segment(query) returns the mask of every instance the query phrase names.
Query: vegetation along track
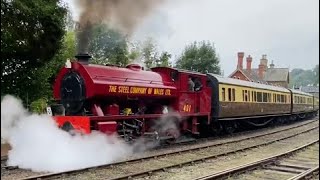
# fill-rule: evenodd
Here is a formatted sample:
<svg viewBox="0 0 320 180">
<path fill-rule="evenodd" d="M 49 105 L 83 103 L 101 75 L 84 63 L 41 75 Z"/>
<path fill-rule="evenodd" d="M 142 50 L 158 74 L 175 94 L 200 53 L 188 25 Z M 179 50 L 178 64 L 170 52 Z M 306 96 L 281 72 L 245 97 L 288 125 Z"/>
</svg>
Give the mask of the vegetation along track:
<svg viewBox="0 0 320 180">
<path fill-rule="evenodd" d="M 70 179 L 80 179 L 83 177 L 95 179 L 104 179 L 108 177 L 111 179 L 126 179 L 132 177 L 144 175 L 149 175 L 153 172 L 166 170 L 173 167 L 178 167 L 212 158 L 217 158 L 217 157 L 235 153 L 270 144 L 280 141 L 298 136 L 301 134 L 310 132 L 317 131 L 319 126 L 319 121 L 310 121 L 312 122 L 276 131 L 270 132 L 253 136 L 246 137 L 221 143 L 208 142 L 207 144 L 174 151 L 137 158 L 105 165 L 88 168 L 72 171 L 57 173 L 44 174 L 39 176 L 28 177 L 24 179 L 48 179 L 61 178 L 62 175 L 64 179 L 72 178 Z"/>
<path fill-rule="evenodd" d="M 280 179 L 295 180 L 309 178 L 318 175 L 319 171 L 319 139 L 312 142 L 293 149 L 280 154 L 271 156 L 257 161 L 235 167 L 229 169 L 204 176 L 199 178 L 196 178 L 193 180 L 225 179 L 226 178 L 230 180 L 233 179 L 244 179 L 248 180 L 253 179 Z"/>
</svg>

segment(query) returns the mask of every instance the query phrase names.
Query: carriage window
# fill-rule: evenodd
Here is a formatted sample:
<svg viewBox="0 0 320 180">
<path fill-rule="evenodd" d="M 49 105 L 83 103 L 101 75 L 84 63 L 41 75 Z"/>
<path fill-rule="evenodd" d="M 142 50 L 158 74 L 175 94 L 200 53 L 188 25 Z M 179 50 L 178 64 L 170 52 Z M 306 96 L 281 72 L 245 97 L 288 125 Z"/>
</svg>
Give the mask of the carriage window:
<svg viewBox="0 0 320 180">
<path fill-rule="evenodd" d="M 267 93 L 263 93 L 263 102 L 267 102 Z"/>
<path fill-rule="evenodd" d="M 247 102 L 248 100 L 248 91 L 246 90 L 244 90 L 244 101 Z"/>
<path fill-rule="evenodd" d="M 262 93 L 261 92 L 257 92 L 257 102 L 262 102 Z"/>
<path fill-rule="evenodd" d="M 287 97 L 288 96 L 284 95 L 284 103 L 288 102 L 287 101 Z"/>
<path fill-rule="evenodd" d="M 225 101 L 225 88 L 222 88 L 222 101 Z"/>
<path fill-rule="evenodd" d="M 250 102 L 251 91 L 248 91 L 248 101 Z"/>
<path fill-rule="evenodd" d="M 269 93 L 267 93 L 267 102 L 271 102 L 271 94 Z"/>
<path fill-rule="evenodd" d="M 232 88 L 232 100 L 235 101 L 235 90 L 236 89 Z"/>
<path fill-rule="evenodd" d="M 258 92 L 254 91 L 254 101 L 257 102 L 257 93 Z"/>
<path fill-rule="evenodd" d="M 277 94 L 277 102 L 281 102 L 280 96 L 281 95 Z"/>
<path fill-rule="evenodd" d="M 228 88 L 228 101 L 231 101 L 232 99 L 231 88 Z"/>
<path fill-rule="evenodd" d="M 244 90 L 242 90 L 242 96 L 243 100 L 242 100 L 243 102 L 245 98 L 243 97 L 245 97 L 244 92 Z"/>
</svg>

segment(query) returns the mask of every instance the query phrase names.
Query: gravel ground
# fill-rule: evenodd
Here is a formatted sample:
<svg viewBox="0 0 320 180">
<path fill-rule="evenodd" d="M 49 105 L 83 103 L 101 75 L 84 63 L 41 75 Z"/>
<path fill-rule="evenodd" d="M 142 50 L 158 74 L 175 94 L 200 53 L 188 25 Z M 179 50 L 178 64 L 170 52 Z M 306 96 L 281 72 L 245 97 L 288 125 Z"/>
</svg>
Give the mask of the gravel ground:
<svg viewBox="0 0 320 180">
<path fill-rule="evenodd" d="M 284 158 L 277 163 L 284 165 L 293 165 L 307 167 L 315 167 L 319 165 L 319 144 L 316 144 L 304 150 L 299 152 L 288 158 Z M 248 173 L 241 175 L 228 178 L 231 180 L 245 179 L 246 180 L 267 179 L 288 179 L 296 175 L 291 173 L 276 171 L 267 170 L 263 169 L 259 169 L 249 173 Z"/>
<path fill-rule="evenodd" d="M 299 136 L 275 143 L 262 147 L 243 152 L 214 159 L 209 160 L 203 163 L 198 163 L 194 165 L 190 166 L 186 166 L 182 168 L 177 168 L 171 169 L 167 172 L 155 173 L 152 177 L 137 178 L 140 179 L 190 179 L 207 175 L 212 173 L 217 172 L 234 167 L 247 163 L 253 162 L 259 159 L 262 159 L 272 155 L 279 154 L 284 152 L 298 147 L 309 142 L 319 139 L 319 129 L 311 132 L 300 135 Z M 257 177 L 254 178 L 257 179 Z"/>
<path fill-rule="evenodd" d="M 141 170 L 151 169 L 164 166 L 183 162 L 190 160 L 194 160 L 205 156 L 219 154 L 237 149 L 246 147 L 251 146 L 254 144 L 259 144 L 263 142 L 295 134 L 298 132 L 309 129 L 310 127 L 314 127 L 315 124 L 319 125 L 319 122 L 316 122 L 311 125 L 310 124 L 305 127 L 302 127 L 284 132 L 271 135 L 267 137 L 262 137 L 255 139 L 246 140 L 236 143 L 199 150 L 195 152 L 184 153 L 177 155 L 170 155 L 166 157 L 162 157 L 155 159 L 150 160 L 146 160 L 142 162 L 131 163 L 124 165 L 114 166 L 113 168 L 95 169 L 97 170 L 88 171 L 71 176 L 63 178 L 64 179 L 105 179 L 106 177 L 110 178 L 132 173 Z M 184 179 L 189 177 L 184 175 L 197 175 L 205 174 L 206 170 L 195 167 L 189 168 L 187 166 L 182 168 L 177 168 L 171 169 L 164 173 L 160 173 L 161 175 L 152 176 L 152 178 L 159 179 Z M 318 134 L 319 130 L 315 130 L 310 133 L 306 133 L 306 135 L 301 135 L 290 140 L 293 141 L 301 136 L 305 138 L 311 135 Z M 283 146 L 287 144 L 287 140 L 283 142 L 278 142 L 276 147 L 271 151 L 275 151 L 279 149 L 284 149 L 280 146 Z M 243 156 L 248 159 L 252 158 L 244 153 L 239 153 L 241 158 Z M 224 166 L 222 165 L 218 167 L 224 168 L 229 167 L 231 163 L 227 163 Z M 208 160 L 209 164 L 216 163 L 216 160 Z M 258 155 L 262 155 L 260 154 L 263 148 L 259 148 Z M 224 159 L 222 159 L 217 161 L 228 162 Z M 233 157 L 231 156 L 226 156 L 227 160 Z M 212 172 L 210 168 L 208 172 Z"/>
<path fill-rule="evenodd" d="M 32 176 L 43 174 L 44 173 L 36 173 L 29 170 L 17 169 L 13 169 L 15 170 L 1 170 L 1 179 L 4 180 L 15 180 L 27 177 Z"/>
</svg>

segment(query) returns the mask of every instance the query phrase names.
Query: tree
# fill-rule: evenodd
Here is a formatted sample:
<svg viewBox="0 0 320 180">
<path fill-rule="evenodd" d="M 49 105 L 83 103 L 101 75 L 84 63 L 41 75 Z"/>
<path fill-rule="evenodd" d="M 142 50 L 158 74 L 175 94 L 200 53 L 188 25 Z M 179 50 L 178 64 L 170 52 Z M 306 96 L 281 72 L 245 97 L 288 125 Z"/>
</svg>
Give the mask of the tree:
<svg viewBox="0 0 320 180">
<path fill-rule="evenodd" d="M 50 62 L 49 62 L 44 66 L 35 70 L 34 69 L 34 74 L 33 79 L 32 79 L 37 86 L 33 91 L 32 94 L 28 94 L 28 97 L 30 101 L 27 103 L 31 102 L 31 109 L 33 110 L 39 108 L 37 105 L 41 104 L 42 106 L 43 102 L 52 100 L 53 96 L 52 86 L 54 83 L 56 77 L 61 68 L 65 66 L 64 65 L 67 59 L 73 59 L 74 55 L 76 54 L 75 39 L 75 33 L 73 32 L 67 32 L 64 37 L 63 40 L 62 46 L 60 49 L 52 59 Z"/>
<path fill-rule="evenodd" d="M 157 63 L 158 58 L 157 57 L 158 54 L 157 53 L 155 44 L 152 38 L 149 38 L 143 43 L 141 53 L 143 57 L 144 61 L 145 64 L 147 68 L 155 67 Z"/>
<path fill-rule="evenodd" d="M 127 65 L 129 62 L 128 53 L 128 49 L 126 37 L 124 36 L 119 32 L 109 28 L 107 25 L 98 25 L 93 28 L 93 31 L 91 40 L 89 44 L 89 53 L 93 58 L 92 62 L 98 64 L 112 64 L 116 65 L 123 66 Z"/>
<path fill-rule="evenodd" d="M 166 67 L 170 67 L 171 65 L 170 60 L 171 56 L 172 55 L 167 52 L 163 52 L 157 61 L 157 65 L 156 66 Z"/>
<path fill-rule="evenodd" d="M 315 85 L 319 84 L 319 63 L 318 66 L 317 64 L 313 70 L 314 75 L 315 79 L 314 77 L 314 83 Z"/>
<path fill-rule="evenodd" d="M 27 98 L 35 98 L 35 91 L 41 82 L 35 81 L 36 71 L 50 61 L 60 48 L 61 44 L 61 40 L 64 34 L 65 15 L 68 10 L 63 6 L 59 0 L 52 0 L 48 1 L 38 0 L 1 0 L 1 59 L 2 70 L 1 83 L 1 90 L 2 94 L 12 94 L 20 97 L 25 102 Z"/>
<path fill-rule="evenodd" d="M 311 85 L 315 85 L 319 84 L 319 65 L 316 65 L 315 68 L 307 70 L 299 69 L 293 69 L 290 73 L 290 82 L 289 86 L 291 87 L 295 86 L 297 87 Z"/>
<path fill-rule="evenodd" d="M 181 56 L 178 59 L 176 63 L 176 67 L 178 68 L 190 70 L 199 72 L 204 73 L 211 73 L 220 74 L 221 72 L 219 64 L 219 59 L 217 55 L 214 46 L 215 45 L 208 42 L 203 41 L 201 42 L 195 42 L 189 45 L 187 45 Z"/>
</svg>

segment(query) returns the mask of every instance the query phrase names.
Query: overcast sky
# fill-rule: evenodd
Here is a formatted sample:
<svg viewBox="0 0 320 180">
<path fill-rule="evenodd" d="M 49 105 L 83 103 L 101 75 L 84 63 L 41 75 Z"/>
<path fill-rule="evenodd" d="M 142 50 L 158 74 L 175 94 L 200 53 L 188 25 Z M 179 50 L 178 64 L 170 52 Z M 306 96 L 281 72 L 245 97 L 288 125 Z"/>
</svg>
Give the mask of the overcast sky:
<svg viewBox="0 0 320 180">
<path fill-rule="evenodd" d="M 319 0 L 215 0 L 169 0 L 169 2 L 161 6 L 140 25 L 135 34 L 135 39 L 142 39 L 147 36 L 153 37 L 159 44 L 159 50 L 164 50 L 178 56 L 187 44 L 194 41 L 208 40 L 214 42 L 217 52 L 220 56 L 221 66 L 225 76 L 229 75 L 236 68 L 237 58 L 237 52 L 241 51 L 245 52 L 245 56 L 250 54 L 253 58 L 253 67 L 257 67 L 262 54 L 266 54 L 270 63 L 273 60 L 276 67 L 288 67 L 291 69 L 296 68 L 311 69 L 318 63 L 319 55 Z M 76 18 L 79 13 L 71 0 L 67 2 Z"/>
</svg>

